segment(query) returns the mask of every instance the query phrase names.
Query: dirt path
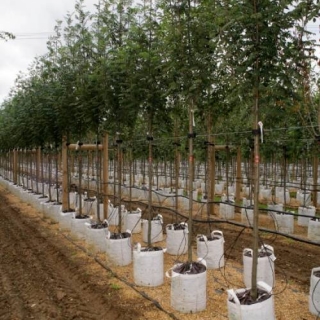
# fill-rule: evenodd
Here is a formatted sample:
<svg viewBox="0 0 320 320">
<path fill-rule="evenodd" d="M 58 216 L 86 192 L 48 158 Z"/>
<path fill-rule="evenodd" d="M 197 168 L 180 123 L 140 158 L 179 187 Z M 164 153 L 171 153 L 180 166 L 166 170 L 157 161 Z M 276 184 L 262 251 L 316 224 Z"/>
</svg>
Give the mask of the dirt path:
<svg viewBox="0 0 320 320">
<path fill-rule="evenodd" d="M 0 272 L 1 276 L 0 283 L 0 319 L 17 320 L 35 319 L 39 320 L 50 319 L 148 319 L 143 313 L 144 299 L 138 296 L 129 311 L 125 302 L 121 301 L 119 286 L 113 278 L 113 276 L 65 239 L 62 234 L 55 232 L 55 226 L 50 225 L 50 221 L 40 217 L 38 213 L 34 213 L 32 208 L 24 204 L 0 187 Z M 146 306 L 155 312 L 162 313 L 150 304 Z"/>
</svg>

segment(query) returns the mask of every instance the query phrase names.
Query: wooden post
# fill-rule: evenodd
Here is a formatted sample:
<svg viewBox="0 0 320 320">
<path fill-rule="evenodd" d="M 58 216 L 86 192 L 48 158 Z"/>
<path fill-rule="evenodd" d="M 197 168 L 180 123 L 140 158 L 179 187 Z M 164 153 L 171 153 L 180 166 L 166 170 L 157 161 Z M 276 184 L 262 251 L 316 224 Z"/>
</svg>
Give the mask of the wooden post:
<svg viewBox="0 0 320 320">
<path fill-rule="evenodd" d="M 318 168 L 319 160 L 317 155 L 315 155 L 313 159 L 313 199 L 313 205 L 316 209 L 317 205 L 317 198 L 318 180 Z"/>
<path fill-rule="evenodd" d="M 68 206 L 69 201 L 68 200 L 69 193 L 68 186 L 68 176 L 67 163 L 68 163 L 67 159 L 68 153 L 67 140 L 66 136 L 63 136 L 62 141 L 62 152 L 61 150 L 62 158 L 62 212 L 66 212 L 70 209 Z"/>
<path fill-rule="evenodd" d="M 208 118 L 208 123 L 207 128 L 208 136 L 207 149 L 208 155 L 207 153 L 208 161 L 208 168 L 207 189 L 207 198 L 208 204 L 207 209 L 207 216 L 214 215 L 214 203 L 210 204 L 208 203 L 213 201 L 214 201 L 215 191 L 215 153 L 214 138 L 211 134 L 212 121 L 212 117 L 211 113 L 209 113 Z"/>
<path fill-rule="evenodd" d="M 13 154 L 13 182 L 16 186 L 17 182 L 17 178 L 18 162 L 18 150 L 16 149 L 14 149 Z"/>
<path fill-rule="evenodd" d="M 39 189 L 38 185 L 39 187 L 40 172 L 41 156 L 41 149 L 39 146 L 36 150 L 36 193 L 39 194 Z"/>
<path fill-rule="evenodd" d="M 194 155 L 193 146 L 194 148 L 193 141 L 194 137 L 193 124 L 194 115 L 193 104 L 193 100 L 191 100 L 191 103 L 189 107 L 189 132 L 188 136 L 189 140 L 188 142 L 189 146 L 189 166 L 188 170 L 189 178 L 189 188 L 188 192 L 189 200 L 189 212 L 188 227 L 189 231 L 188 236 L 188 263 L 192 263 L 192 252 L 193 230 L 193 191 L 194 169 Z"/>
<path fill-rule="evenodd" d="M 239 146 L 237 149 L 237 164 L 236 181 L 236 189 L 235 200 L 236 204 L 239 204 L 240 200 L 240 195 L 242 179 L 241 178 L 242 174 L 241 169 L 241 149 Z M 240 210 L 240 208 L 237 208 L 237 210 Z"/>
<path fill-rule="evenodd" d="M 108 157 L 109 159 L 108 152 L 108 134 L 106 133 L 104 138 L 103 139 L 103 178 L 101 183 L 103 184 L 102 187 L 104 197 L 103 198 L 103 219 L 107 219 L 108 217 L 108 190 L 109 166 L 109 162 Z"/>
</svg>

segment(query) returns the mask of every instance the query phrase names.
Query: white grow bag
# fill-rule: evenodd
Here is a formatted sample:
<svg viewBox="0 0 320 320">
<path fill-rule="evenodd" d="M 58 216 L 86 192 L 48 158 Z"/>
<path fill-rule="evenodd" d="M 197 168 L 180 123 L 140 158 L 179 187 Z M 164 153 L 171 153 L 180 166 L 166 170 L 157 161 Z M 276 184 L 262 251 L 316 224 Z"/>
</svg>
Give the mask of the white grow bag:
<svg viewBox="0 0 320 320">
<path fill-rule="evenodd" d="M 320 272 L 320 267 L 316 267 L 318 268 L 313 268 L 311 272 L 310 283 L 309 302 L 309 310 L 310 312 L 318 317 L 320 316 L 320 277 L 315 276 L 314 273 L 316 272 Z"/>
<path fill-rule="evenodd" d="M 171 255 L 181 255 L 186 253 L 188 248 L 188 227 L 187 223 L 182 223 L 178 224 L 168 224 L 166 227 L 167 238 L 166 239 L 167 253 Z M 175 229 L 175 226 L 181 226 L 181 229 Z"/>
<path fill-rule="evenodd" d="M 298 210 L 298 214 L 299 214 L 298 218 L 298 222 L 297 222 L 299 226 L 306 226 L 306 228 L 309 224 L 310 217 L 311 218 L 315 216 L 315 211 L 316 211 L 314 206 L 309 206 L 307 207 L 299 207 Z M 308 217 L 303 217 L 299 215 L 305 215 Z"/>
<path fill-rule="evenodd" d="M 134 281 L 136 285 L 141 286 L 154 287 L 162 285 L 164 281 L 164 255 L 165 249 L 161 250 L 153 251 L 141 251 L 141 246 L 139 242 L 136 247 L 133 251 L 133 271 Z"/>
<path fill-rule="evenodd" d="M 205 260 L 201 259 L 198 261 L 205 266 L 205 271 L 200 273 L 194 274 L 183 274 L 175 272 L 174 269 L 178 267 L 182 264 L 176 264 L 171 270 L 171 276 L 169 272 L 166 272 L 166 276 L 171 279 L 171 306 L 176 310 L 183 313 L 194 313 L 202 311 L 206 309 L 206 296 L 207 298 L 206 289 L 207 271 L 206 264 Z"/>
<path fill-rule="evenodd" d="M 159 242 L 163 240 L 163 222 L 162 217 L 163 216 L 159 215 L 155 219 L 151 221 L 151 243 L 154 243 Z M 142 224 L 142 235 L 143 241 L 147 243 L 148 242 L 148 238 L 149 222 L 148 220 L 143 219 L 141 220 Z"/>
<path fill-rule="evenodd" d="M 272 294 L 272 288 L 260 280 L 257 284 L 259 289 L 263 290 L 272 295 L 269 298 L 263 301 L 254 304 L 248 305 L 241 305 L 236 293 L 242 293 L 246 291 L 246 289 L 242 289 L 234 290 L 233 289 L 227 290 L 228 296 L 227 302 L 228 314 L 228 319 L 231 320 L 271 320 L 275 319 L 274 297 Z"/>
<path fill-rule="evenodd" d="M 264 282 L 272 288 L 275 286 L 275 269 L 274 262 L 276 258 L 274 255 L 274 251 L 272 247 L 268 245 L 264 245 L 259 249 L 259 253 L 263 252 L 267 252 L 269 255 L 261 257 L 260 258 L 258 254 L 257 275 L 257 282 L 260 281 Z M 252 266 L 252 260 L 253 250 L 246 247 L 243 251 L 243 277 L 244 283 L 247 288 L 251 288 Z M 248 252 L 251 256 L 247 256 Z"/>
<path fill-rule="evenodd" d="M 76 218 L 76 214 L 74 212 L 71 221 L 71 232 L 75 234 L 79 239 L 84 239 L 85 241 L 86 235 L 85 230 L 86 232 L 86 227 L 85 223 L 89 223 L 90 219 L 91 218 Z"/>
<path fill-rule="evenodd" d="M 309 239 L 316 242 L 320 242 L 320 218 L 312 218 L 314 219 L 309 219 L 308 232 L 308 239 Z"/>
<path fill-rule="evenodd" d="M 125 266 L 130 264 L 132 260 L 132 254 L 131 235 L 131 231 L 127 229 L 127 233 L 131 236 L 125 238 L 119 239 L 112 239 L 110 238 L 111 234 L 109 230 L 106 236 L 106 253 L 109 261 L 110 260 L 114 265 L 121 266 Z"/>
<path fill-rule="evenodd" d="M 59 222 L 59 226 L 60 230 L 70 230 L 71 228 L 71 220 L 74 214 L 74 211 L 64 212 L 61 211 L 60 214 Z"/>
<path fill-rule="evenodd" d="M 130 229 L 133 234 L 140 233 L 141 231 L 141 218 L 142 212 L 140 208 L 136 208 L 138 209 L 134 211 L 127 211 L 124 216 L 124 228 L 125 230 Z"/>
<path fill-rule="evenodd" d="M 208 269 L 218 269 L 224 266 L 224 242 L 225 242 L 222 231 L 215 230 L 211 232 L 211 238 L 214 240 L 210 240 L 204 235 L 197 235 L 197 254 L 198 258 L 205 259 L 206 263 Z"/>
<path fill-rule="evenodd" d="M 249 226 L 253 226 L 254 212 L 255 211 L 251 208 L 246 207 L 241 209 L 241 222 Z"/>
<path fill-rule="evenodd" d="M 108 227 L 102 228 L 93 228 L 91 223 L 86 223 L 86 241 L 88 245 L 93 245 L 95 253 L 96 252 L 105 252 L 106 250 L 106 237 L 108 233 Z"/>
<path fill-rule="evenodd" d="M 219 208 L 219 213 L 221 218 L 224 219 L 228 220 L 230 219 L 234 219 L 235 209 L 234 205 L 227 203 L 220 203 Z"/>
</svg>

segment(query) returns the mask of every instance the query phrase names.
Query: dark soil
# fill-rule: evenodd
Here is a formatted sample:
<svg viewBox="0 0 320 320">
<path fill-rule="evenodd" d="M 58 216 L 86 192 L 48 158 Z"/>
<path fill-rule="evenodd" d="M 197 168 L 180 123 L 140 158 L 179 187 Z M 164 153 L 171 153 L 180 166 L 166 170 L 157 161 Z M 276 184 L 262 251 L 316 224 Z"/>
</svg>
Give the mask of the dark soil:
<svg viewBox="0 0 320 320">
<path fill-rule="evenodd" d="M 96 224 L 91 224 L 91 228 L 94 229 L 103 229 L 108 228 L 108 223 L 94 223 Z"/>
<path fill-rule="evenodd" d="M 146 248 L 142 248 L 141 251 L 143 252 L 147 252 L 160 251 L 164 249 L 161 247 L 144 247 Z"/>
<path fill-rule="evenodd" d="M 173 271 L 180 274 L 197 274 L 202 273 L 206 271 L 206 268 L 202 263 L 196 262 L 189 263 L 187 262 L 185 263 L 179 264 L 175 267 L 174 267 Z"/>
<path fill-rule="evenodd" d="M 263 251 L 259 251 L 258 254 L 258 258 L 261 258 L 270 256 L 273 254 L 269 251 L 267 251 L 261 250 Z M 244 254 L 244 256 L 251 257 L 252 257 L 252 253 L 250 251 L 246 251 Z"/>
<path fill-rule="evenodd" d="M 112 320 L 147 319 L 144 315 L 144 305 L 146 300 L 139 296 L 125 302 L 121 296 L 121 290 L 114 286 L 114 276 L 95 262 L 95 260 L 86 255 L 59 232 L 57 226 L 47 219 L 43 218 L 29 206 L 20 202 L 1 187 L 0 195 L 0 320 L 26 320 L 31 319 L 42 320 L 55 319 L 72 320 L 108 319 Z M 159 320 L 164 314 L 157 310 L 153 304 L 148 303 L 147 309 L 160 313 Z"/>
<path fill-rule="evenodd" d="M 258 299 L 256 300 L 252 299 L 251 296 L 250 290 L 245 290 L 245 291 L 240 293 L 236 293 L 237 296 L 241 305 L 250 305 L 262 302 L 266 300 L 272 296 L 266 292 L 261 290 L 262 289 L 258 289 Z"/>
<path fill-rule="evenodd" d="M 131 234 L 127 232 L 122 232 L 124 233 L 112 233 L 111 232 L 110 239 L 123 239 L 131 237 Z"/>
<path fill-rule="evenodd" d="M 216 236 L 212 236 L 211 234 L 207 236 L 207 240 L 210 241 L 218 240 L 222 238 Z M 204 241 L 206 240 L 202 237 L 199 237 L 199 241 L 205 242 Z"/>
</svg>

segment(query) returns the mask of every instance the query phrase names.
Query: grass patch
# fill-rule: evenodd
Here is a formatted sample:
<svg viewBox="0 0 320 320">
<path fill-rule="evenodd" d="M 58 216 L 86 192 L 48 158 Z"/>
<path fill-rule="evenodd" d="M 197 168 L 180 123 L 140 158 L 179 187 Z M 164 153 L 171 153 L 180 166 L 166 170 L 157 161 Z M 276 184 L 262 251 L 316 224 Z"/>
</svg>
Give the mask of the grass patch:
<svg viewBox="0 0 320 320">
<path fill-rule="evenodd" d="M 120 290 L 121 288 L 121 286 L 117 284 L 113 283 L 109 285 L 111 289 L 116 290 Z"/>
</svg>

